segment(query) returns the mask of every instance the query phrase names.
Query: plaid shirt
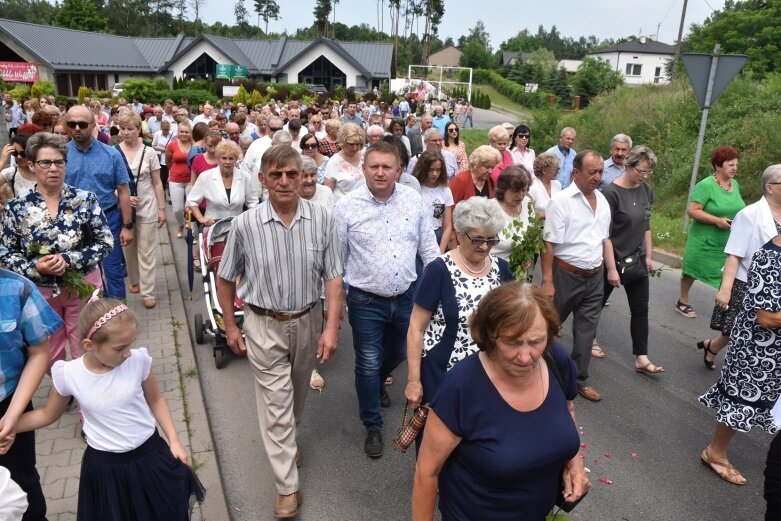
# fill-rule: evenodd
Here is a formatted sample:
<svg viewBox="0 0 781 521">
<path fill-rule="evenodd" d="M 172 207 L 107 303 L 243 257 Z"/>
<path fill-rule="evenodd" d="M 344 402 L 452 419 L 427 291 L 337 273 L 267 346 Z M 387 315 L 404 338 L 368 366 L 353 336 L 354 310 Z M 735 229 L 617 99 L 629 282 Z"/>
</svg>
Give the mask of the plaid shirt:
<svg viewBox="0 0 781 521">
<path fill-rule="evenodd" d="M 14 392 L 17 386 L 26 361 L 26 346 L 35 346 L 43 342 L 63 325 L 62 319 L 48 304 L 32 282 L 8 270 L 0 269 L 0 401 L 4 400 Z"/>
</svg>

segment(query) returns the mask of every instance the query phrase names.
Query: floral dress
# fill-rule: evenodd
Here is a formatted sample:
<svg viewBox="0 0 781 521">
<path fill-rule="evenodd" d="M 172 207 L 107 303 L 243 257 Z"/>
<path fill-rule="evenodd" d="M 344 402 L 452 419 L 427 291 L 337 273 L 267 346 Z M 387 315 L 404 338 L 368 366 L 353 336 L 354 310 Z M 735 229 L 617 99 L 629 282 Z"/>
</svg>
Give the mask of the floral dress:
<svg viewBox="0 0 781 521">
<path fill-rule="evenodd" d="M 0 238 L 0 265 L 30 279 L 40 287 L 52 288 L 56 297 L 63 285 L 62 277 L 41 275 L 36 268 L 36 261 L 42 255 L 60 253 L 69 267 L 73 267 L 83 275 L 90 274 L 111 251 L 114 246 L 114 238 L 94 193 L 64 185 L 57 215 L 54 219 L 49 215 L 43 195 L 35 191 L 9 202 L 3 215 L 2 226 L 3 232 Z"/>
<path fill-rule="evenodd" d="M 417 284 L 414 299 L 414 303 L 433 313 L 424 334 L 421 369 L 421 382 L 424 392 L 423 403 L 430 401 L 447 373 L 454 365 L 479 350 L 472 338 L 468 323 L 469 319 L 483 296 L 502 283 L 513 279 L 507 261 L 490 255 L 491 269 L 487 275 L 480 277 L 474 277 L 460 270 L 449 252 L 431 262 Z"/>
<path fill-rule="evenodd" d="M 716 420 L 736 430 L 746 432 L 756 425 L 771 433 L 778 431 L 770 411 L 781 395 L 781 329 L 768 329 L 758 325 L 756 309 L 777 312 L 781 311 L 781 248 L 769 242 L 755 253 L 748 273 L 747 292 L 731 333 L 727 354 L 719 379 L 698 401 L 716 410 Z"/>
</svg>

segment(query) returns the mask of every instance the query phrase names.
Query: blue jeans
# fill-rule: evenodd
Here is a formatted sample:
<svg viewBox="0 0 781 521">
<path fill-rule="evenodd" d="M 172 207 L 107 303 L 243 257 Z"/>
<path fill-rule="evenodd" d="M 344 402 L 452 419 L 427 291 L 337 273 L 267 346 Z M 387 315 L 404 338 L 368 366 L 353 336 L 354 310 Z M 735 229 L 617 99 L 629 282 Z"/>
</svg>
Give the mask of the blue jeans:
<svg viewBox="0 0 781 521">
<path fill-rule="evenodd" d="M 105 281 L 104 288 L 106 297 L 122 299 L 126 298 L 126 292 L 124 280 L 125 270 L 123 253 L 119 238 L 122 227 L 122 217 L 119 209 L 116 207 L 104 213 L 114 238 L 114 246 L 109 255 L 103 259 L 102 264 L 103 274 Z"/>
<path fill-rule="evenodd" d="M 349 321 L 351 326 L 355 353 L 355 382 L 359 405 L 360 417 L 366 429 L 381 429 L 383 425 L 380 402 L 380 391 L 387 376 L 402 362 L 406 359 L 406 337 L 413 303 L 412 299 L 413 291 L 412 287 L 398 296 L 387 298 L 375 295 L 351 286 L 346 300 L 349 308 Z"/>
</svg>

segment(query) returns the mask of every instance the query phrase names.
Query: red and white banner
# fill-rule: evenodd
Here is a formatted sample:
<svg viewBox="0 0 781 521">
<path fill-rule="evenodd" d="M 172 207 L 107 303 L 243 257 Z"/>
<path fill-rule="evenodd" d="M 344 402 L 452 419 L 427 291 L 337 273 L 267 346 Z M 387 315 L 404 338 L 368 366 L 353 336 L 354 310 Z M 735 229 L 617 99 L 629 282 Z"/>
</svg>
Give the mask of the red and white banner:
<svg viewBox="0 0 781 521">
<path fill-rule="evenodd" d="M 36 64 L 25 62 L 0 62 L 0 74 L 5 82 L 24 82 L 33 83 L 39 79 L 38 69 Z"/>
</svg>

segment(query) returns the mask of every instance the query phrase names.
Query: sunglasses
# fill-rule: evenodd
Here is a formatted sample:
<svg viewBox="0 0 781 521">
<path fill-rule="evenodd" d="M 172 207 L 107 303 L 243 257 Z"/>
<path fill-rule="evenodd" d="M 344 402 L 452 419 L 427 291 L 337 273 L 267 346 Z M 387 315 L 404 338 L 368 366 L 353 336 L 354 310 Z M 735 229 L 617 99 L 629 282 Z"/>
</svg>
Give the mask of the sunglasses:
<svg viewBox="0 0 781 521">
<path fill-rule="evenodd" d="M 484 238 L 480 237 L 472 238 L 468 233 L 464 233 L 469 239 L 475 247 L 479 247 L 486 243 L 490 247 L 497 245 L 500 241 L 499 237 L 489 238 Z"/>
<path fill-rule="evenodd" d="M 317 144 L 316 143 L 312 143 L 310 144 L 305 144 L 301 147 L 304 149 L 309 150 L 313 150 L 317 148 Z"/>
<path fill-rule="evenodd" d="M 272 132 L 276 132 L 281 130 L 284 128 L 282 127 L 268 127 Z"/>
<path fill-rule="evenodd" d="M 81 130 L 86 129 L 90 126 L 91 122 L 81 121 L 68 121 L 67 124 L 68 128 L 73 129 L 74 129 L 78 126 Z"/>
<path fill-rule="evenodd" d="M 518 133 L 517 138 L 522 139 L 529 139 L 529 134 L 519 134 Z"/>
<path fill-rule="evenodd" d="M 458 133 L 458 129 L 454 127 L 451 127 L 449 130 L 449 132 L 454 133 Z"/>
</svg>

